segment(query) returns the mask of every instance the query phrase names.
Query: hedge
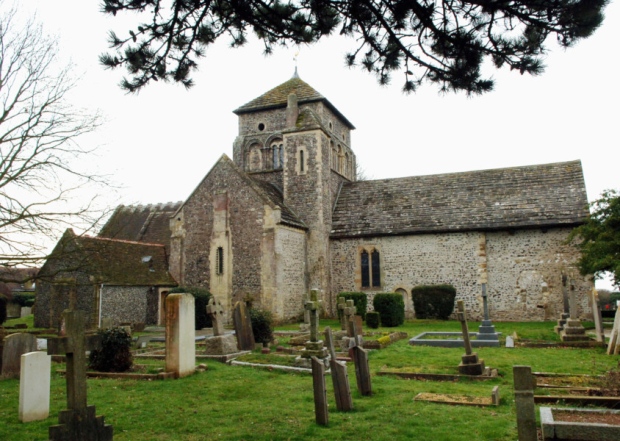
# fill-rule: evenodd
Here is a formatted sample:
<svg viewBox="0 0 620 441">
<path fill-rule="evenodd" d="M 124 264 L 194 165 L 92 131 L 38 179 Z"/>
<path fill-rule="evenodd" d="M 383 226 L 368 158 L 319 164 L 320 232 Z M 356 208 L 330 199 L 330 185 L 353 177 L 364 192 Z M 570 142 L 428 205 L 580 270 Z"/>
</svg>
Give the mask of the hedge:
<svg viewBox="0 0 620 441">
<path fill-rule="evenodd" d="M 353 300 L 356 307 L 356 315 L 360 315 L 364 321 L 367 309 L 367 294 L 360 292 L 342 292 L 337 295 L 337 299 L 344 296 L 345 300 Z M 338 318 L 341 320 L 342 310 L 338 310 Z"/>
<path fill-rule="evenodd" d="M 130 369 L 133 364 L 131 349 L 132 338 L 126 330 L 120 327 L 114 327 L 116 328 L 102 329 L 97 332 L 102 335 L 102 342 L 101 349 L 91 351 L 89 357 L 89 368 L 99 372 L 124 372 Z"/>
<path fill-rule="evenodd" d="M 0 325 L 6 321 L 7 317 L 7 307 L 8 301 L 7 297 L 1 294 L 0 295 Z"/>
<path fill-rule="evenodd" d="M 380 316 L 378 312 L 374 311 L 371 311 L 366 313 L 366 323 L 369 328 L 376 329 L 379 327 L 380 321 Z"/>
<path fill-rule="evenodd" d="M 253 335 L 257 343 L 262 343 L 264 346 L 269 344 L 273 339 L 272 315 L 270 311 L 258 308 L 249 308 L 249 314 L 251 319 Z"/>
<path fill-rule="evenodd" d="M 171 290 L 169 294 L 178 293 L 185 293 L 193 295 L 195 299 L 195 329 L 198 330 L 205 328 L 212 327 L 211 317 L 207 314 L 206 309 L 209 301 L 212 296 L 210 292 L 203 288 L 193 287 L 178 287 Z"/>
<path fill-rule="evenodd" d="M 447 320 L 454 310 L 456 294 L 456 289 L 451 285 L 422 285 L 413 288 L 411 293 L 415 311 L 416 318 L 423 319 L 435 318 L 440 319 Z"/>
<path fill-rule="evenodd" d="M 373 306 L 380 316 L 381 326 L 388 327 L 393 327 L 398 326 L 404 323 L 405 313 L 405 307 L 402 295 L 397 293 L 377 293 L 374 297 L 373 302 Z"/>
</svg>

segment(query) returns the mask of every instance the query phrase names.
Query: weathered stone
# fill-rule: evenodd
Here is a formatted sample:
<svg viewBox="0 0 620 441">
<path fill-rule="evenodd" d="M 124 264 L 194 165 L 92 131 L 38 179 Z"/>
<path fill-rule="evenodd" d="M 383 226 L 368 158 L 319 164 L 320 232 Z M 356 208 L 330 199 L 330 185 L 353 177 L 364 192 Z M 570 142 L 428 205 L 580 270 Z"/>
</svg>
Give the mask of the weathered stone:
<svg viewBox="0 0 620 441">
<path fill-rule="evenodd" d="M 51 357 L 44 352 L 32 352 L 21 355 L 20 383 L 19 406 L 19 420 L 22 422 L 27 422 L 47 419 L 49 415 L 50 395 L 50 387 Z"/>
<path fill-rule="evenodd" d="M 234 335 L 230 334 L 226 334 L 205 339 L 205 354 L 210 355 L 225 355 L 232 354 L 238 352 L 237 341 Z"/>
<path fill-rule="evenodd" d="M 254 350 L 255 346 L 255 343 L 250 316 L 244 301 L 240 301 L 235 304 L 233 312 L 233 321 L 239 350 Z"/>
<path fill-rule="evenodd" d="M 513 377 L 517 420 L 518 438 L 519 441 L 538 441 L 537 433 L 535 409 L 534 392 L 535 380 L 531 373 L 531 368 L 528 366 L 513 366 Z"/>
<path fill-rule="evenodd" d="M 325 379 L 325 364 L 316 357 L 312 357 L 311 360 L 313 382 L 313 386 L 315 409 L 315 416 L 317 424 L 322 425 L 328 425 L 328 414 L 327 399 Z"/>
<path fill-rule="evenodd" d="M 25 333 L 16 333 L 5 337 L 1 357 L 2 357 L 1 370 L 0 375 L 7 377 L 14 377 L 19 375 L 20 371 L 21 356 L 26 353 L 37 351 L 37 340 L 34 335 Z"/>
<path fill-rule="evenodd" d="M 169 294 L 166 299 L 166 372 L 174 372 L 176 377 L 183 377 L 195 373 L 195 299 L 191 294 Z"/>
<path fill-rule="evenodd" d="M 219 336 L 224 334 L 224 312 L 222 304 L 213 296 L 209 299 L 209 303 L 206 308 L 207 314 L 211 317 L 214 336 Z"/>
</svg>

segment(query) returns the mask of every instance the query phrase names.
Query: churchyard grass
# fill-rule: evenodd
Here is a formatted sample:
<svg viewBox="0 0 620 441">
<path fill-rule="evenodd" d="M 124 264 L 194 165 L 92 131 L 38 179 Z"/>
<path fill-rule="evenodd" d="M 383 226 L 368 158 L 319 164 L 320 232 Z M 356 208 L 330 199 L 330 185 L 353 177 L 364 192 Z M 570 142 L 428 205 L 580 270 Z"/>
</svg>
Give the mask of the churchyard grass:
<svg viewBox="0 0 620 441">
<path fill-rule="evenodd" d="M 543 348 L 475 348 L 487 365 L 499 369 L 500 377 L 487 381 L 442 382 L 407 380 L 395 377 L 374 375 L 383 367 L 424 372 L 454 373 L 464 350 L 408 345 L 407 340 L 400 340 L 384 349 L 370 352 L 373 396 L 364 398 L 356 390 L 354 367 L 349 363 L 349 376 L 353 397 L 354 411 L 347 413 L 336 411 L 331 380 L 327 381 L 329 409 L 329 424 L 326 428 L 315 424 L 311 375 L 227 365 L 207 360 L 208 370 L 179 380 L 151 381 L 111 379 L 88 379 L 88 400 L 114 429 L 115 441 L 168 440 L 360 440 L 434 440 L 443 441 L 477 440 L 516 441 L 516 421 L 512 383 L 512 366 L 516 364 L 530 365 L 536 371 L 600 374 L 619 365 L 616 357 L 607 356 L 602 348 L 577 349 Z M 25 423 L 18 422 L 18 402 L 19 380 L 0 380 L 0 440 L 46 440 L 49 426 L 57 423 L 58 412 L 66 407 L 65 379 L 55 371 L 65 367 L 61 364 L 52 364 L 50 417 L 44 421 Z M 500 387 L 501 406 L 482 408 L 412 401 L 416 394 L 424 392 L 488 397 L 496 384 Z M 553 322 L 539 323 L 495 323 L 497 330 L 505 336 L 517 332 L 520 338 L 554 340 Z M 397 328 L 378 328 L 382 332 L 405 331 L 411 337 L 425 331 L 458 331 L 461 325 L 454 321 L 410 321 Z M 163 365 L 161 361 L 136 360 L 141 364 L 148 364 L 150 370 Z M 327 325 L 339 330 L 338 321 L 321 320 L 321 330 Z M 470 329 L 476 331 L 478 324 L 470 322 Z"/>
</svg>

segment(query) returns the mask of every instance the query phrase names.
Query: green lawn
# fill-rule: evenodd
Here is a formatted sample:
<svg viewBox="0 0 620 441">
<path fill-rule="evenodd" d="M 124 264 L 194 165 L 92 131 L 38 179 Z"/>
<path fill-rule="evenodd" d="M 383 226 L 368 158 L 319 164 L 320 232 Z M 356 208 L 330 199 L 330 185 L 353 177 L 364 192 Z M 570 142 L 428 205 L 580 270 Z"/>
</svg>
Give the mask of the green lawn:
<svg viewBox="0 0 620 441">
<path fill-rule="evenodd" d="M 154 381 L 88 379 L 88 400 L 114 429 L 115 440 L 343 440 L 512 440 L 516 440 L 516 424 L 512 385 L 512 365 L 530 365 L 534 371 L 542 371 L 599 374 L 618 366 L 618 357 L 607 356 L 602 348 L 585 349 L 479 348 L 477 352 L 487 365 L 498 369 L 501 377 L 488 381 L 439 382 L 407 380 L 385 376 L 372 376 L 373 396 L 364 398 L 356 392 L 354 367 L 350 364 L 349 373 L 355 410 L 348 413 L 336 412 L 331 379 L 327 377 L 330 425 L 322 427 L 315 424 L 311 376 L 207 362 L 208 370 L 180 380 Z M 57 423 L 58 412 L 66 407 L 65 379 L 54 371 L 65 366 L 53 364 L 50 417 L 44 421 L 23 424 L 18 421 L 19 380 L 0 380 L 0 441 L 46 440 L 49 426 Z M 401 340 L 384 349 L 370 352 L 370 363 L 373 374 L 383 367 L 402 368 L 425 372 L 455 373 L 463 350 L 408 345 L 407 340 Z M 494 385 L 499 385 L 502 401 L 499 407 L 481 408 L 414 402 L 413 397 L 420 392 L 489 396 Z M 521 339 L 556 340 L 552 322 L 540 323 L 496 323 L 497 330 L 505 335 L 516 333 Z M 452 321 L 411 321 L 400 327 L 379 331 L 404 330 L 411 337 L 425 331 L 459 331 L 460 323 Z M 320 325 L 339 329 L 337 321 L 323 320 Z M 470 330 L 475 331 L 479 323 L 470 323 Z"/>
</svg>

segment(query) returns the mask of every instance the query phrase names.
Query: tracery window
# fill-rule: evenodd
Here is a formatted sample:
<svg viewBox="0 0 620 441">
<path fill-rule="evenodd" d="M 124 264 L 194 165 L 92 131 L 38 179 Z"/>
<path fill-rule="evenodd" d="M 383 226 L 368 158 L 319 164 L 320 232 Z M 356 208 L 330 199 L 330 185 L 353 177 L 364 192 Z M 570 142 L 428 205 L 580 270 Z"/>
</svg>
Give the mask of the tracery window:
<svg viewBox="0 0 620 441">
<path fill-rule="evenodd" d="M 381 276 L 380 253 L 377 249 L 373 249 L 370 253 L 366 249 L 362 249 L 360 253 L 360 264 L 361 286 L 362 288 L 381 287 Z"/>
</svg>

